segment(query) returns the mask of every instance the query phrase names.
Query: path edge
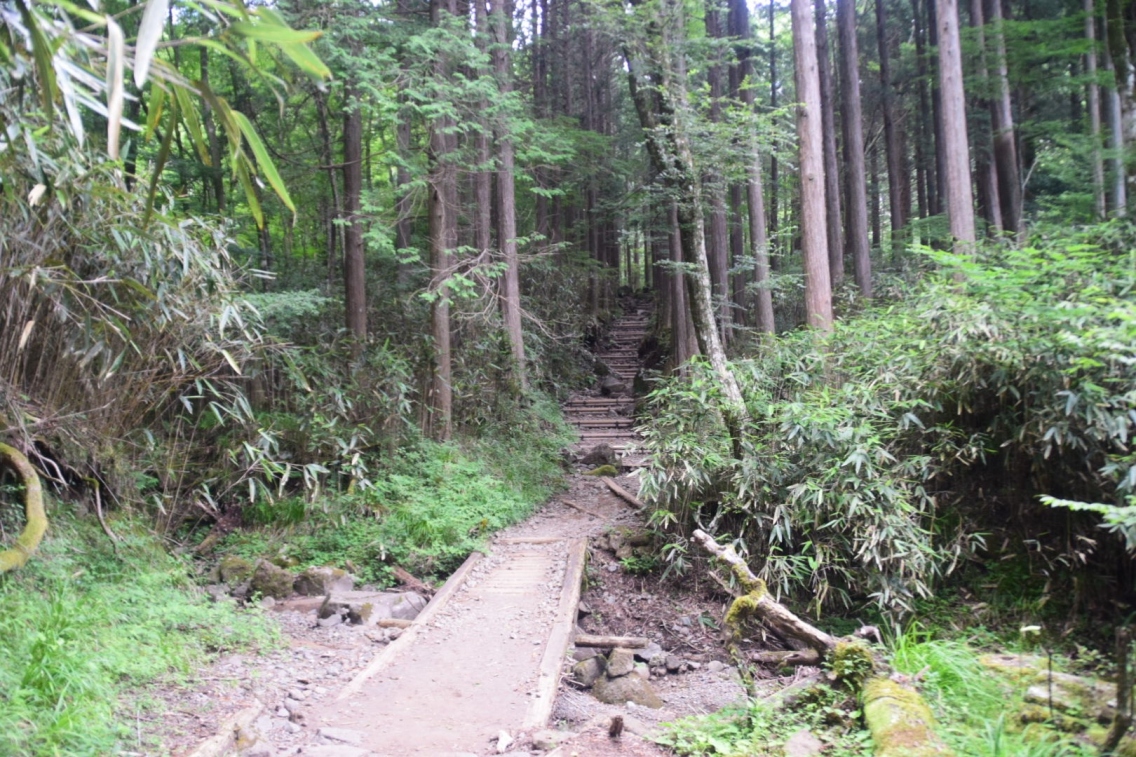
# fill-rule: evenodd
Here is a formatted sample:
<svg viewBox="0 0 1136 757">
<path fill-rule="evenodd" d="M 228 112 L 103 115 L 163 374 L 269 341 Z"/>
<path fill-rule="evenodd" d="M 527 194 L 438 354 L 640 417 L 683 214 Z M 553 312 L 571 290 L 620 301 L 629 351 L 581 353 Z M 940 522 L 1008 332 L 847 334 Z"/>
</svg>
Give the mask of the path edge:
<svg viewBox="0 0 1136 757">
<path fill-rule="evenodd" d="M 403 633 L 375 656 L 365 669 L 359 672 L 337 695 L 335 701 L 342 701 L 358 693 L 367 681 L 389 664 L 411 644 L 421 628 L 431 621 L 444 607 L 465 581 L 472 569 L 484 558 L 484 554 L 476 551 L 471 553 L 459 568 L 449 578 L 415 619 L 412 625 L 405 629 Z"/>
<path fill-rule="evenodd" d="M 582 580 L 587 557 L 588 541 L 586 537 L 572 540 L 569 545 L 568 556 L 557 617 L 542 658 L 537 686 L 537 693 L 529 706 L 522 728 L 526 730 L 544 727 L 550 718 L 561 677 L 564 659 L 575 628 L 577 611 L 582 589 Z"/>
</svg>

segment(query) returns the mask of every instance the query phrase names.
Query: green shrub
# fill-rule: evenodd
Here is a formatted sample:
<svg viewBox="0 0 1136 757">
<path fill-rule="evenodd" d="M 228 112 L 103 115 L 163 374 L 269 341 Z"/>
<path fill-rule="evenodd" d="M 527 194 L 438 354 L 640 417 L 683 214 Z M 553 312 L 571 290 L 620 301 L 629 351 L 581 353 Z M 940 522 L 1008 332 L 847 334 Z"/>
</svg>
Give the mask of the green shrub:
<svg viewBox="0 0 1136 757">
<path fill-rule="evenodd" d="M 1136 466 L 1125 445 L 1136 429 L 1136 301 L 1132 266 L 1121 254 L 1065 236 L 1022 250 L 993 248 L 976 260 L 923 251 L 942 267 L 905 300 L 880 304 L 838 324 L 831 338 L 800 330 L 767 342 L 759 356 L 733 363 L 753 422 L 744 430 L 743 455 L 735 460 L 720 422 L 715 384 L 706 364 L 695 363 L 686 377 L 661 381 L 649 399 L 656 422 L 646 433 L 653 464 L 643 479 L 643 495 L 656 507 L 655 522 L 684 534 L 696 526 L 739 538 L 774 591 L 808 597 L 815 608 L 851 606 L 868 598 L 883 609 L 907 611 L 916 597 L 929 597 L 934 578 L 948 571 L 982 542 L 975 532 L 998 522 L 995 514 L 979 502 L 982 472 L 1000 479 L 1022 514 L 1032 518 L 1044 509 L 1030 503 L 1030 494 L 1079 495 L 1098 501 L 1115 501 L 1136 489 Z"/>
</svg>

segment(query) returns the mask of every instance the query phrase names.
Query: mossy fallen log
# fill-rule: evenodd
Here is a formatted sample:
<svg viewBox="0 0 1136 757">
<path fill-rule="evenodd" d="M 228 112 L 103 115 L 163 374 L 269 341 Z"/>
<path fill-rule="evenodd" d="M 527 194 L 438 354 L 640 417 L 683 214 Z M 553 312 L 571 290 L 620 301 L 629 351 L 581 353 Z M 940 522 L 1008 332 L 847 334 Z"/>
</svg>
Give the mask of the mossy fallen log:
<svg viewBox="0 0 1136 757">
<path fill-rule="evenodd" d="M 9 445 L 0 443 L 0 456 L 21 478 L 25 488 L 24 496 L 25 500 L 26 522 L 25 528 L 11 548 L 0 553 L 0 574 L 23 567 L 37 548 L 48 526 L 43 500 L 43 495 L 40 480 L 34 468 L 23 454 Z"/>
<path fill-rule="evenodd" d="M 875 757 L 953 757 L 954 753 L 936 734 L 933 714 L 917 691 L 885 677 L 873 677 L 864 682 L 862 693 L 862 702 L 864 717 L 875 744 Z"/>
</svg>

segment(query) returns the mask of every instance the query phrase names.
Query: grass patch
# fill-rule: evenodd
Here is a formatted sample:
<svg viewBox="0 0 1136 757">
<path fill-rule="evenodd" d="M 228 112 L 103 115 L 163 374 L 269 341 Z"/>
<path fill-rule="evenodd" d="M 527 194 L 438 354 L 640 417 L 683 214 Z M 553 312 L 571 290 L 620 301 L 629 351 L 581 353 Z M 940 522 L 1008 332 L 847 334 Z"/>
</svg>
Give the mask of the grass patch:
<svg viewBox="0 0 1136 757">
<path fill-rule="evenodd" d="M 531 514 L 535 507 L 563 484 L 564 473 L 559 461 L 559 449 L 572 439 L 554 403 L 544 399 L 509 423 L 483 430 L 480 438 L 445 444 L 422 440 L 400 451 L 365 487 L 350 493 L 328 495 L 307 507 L 301 518 L 296 513 L 296 500 L 256 509 L 256 520 L 262 528 L 232 533 L 223 543 L 222 550 L 249 558 L 265 557 L 293 568 L 330 564 L 348 569 L 364 582 L 389 585 L 391 567 L 397 564 L 419 575 L 440 578 L 452 572 L 488 535 Z M 273 520 L 269 507 L 281 516 Z"/>
<path fill-rule="evenodd" d="M 924 671 L 923 695 L 939 720 L 939 732 L 958 754 L 970 757 L 1086 757 L 1097 754 L 1097 750 L 1076 742 L 1067 735 L 1036 725 L 1024 734 L 1014 718 L 1016 704 L 1022 701 L 1025 685 L 1015 686 L 982 666 L 978 660 L 979 651 L 962 640 L 933 639 L 930 634 L 914 629 L 900 636 L 895 643 L 893 665 L 898 671 L 911 675 Z"/>
<path fill-rule="evenodd" d="M 273 625 L 257 612 L 238 611 L 229 603 L 213 604 L 193 590 L 188 563 L 165 552 L 160 543 L 135 524 L 119 521 L 114 527 L 124 538 L 116 554 L 97 526 L 65 515 L 53 507 L 51 528 L 35 557 L 23 570 L 0 578 L 0 754 L 62 757 L 111 754 L 125 748 L 146 749 L 119 710 L 126 694 L 135 694 L 140 686 L 168 676 L 181 677 L 213 653 L 270 646 L 278 641 Z"/>
</svg>

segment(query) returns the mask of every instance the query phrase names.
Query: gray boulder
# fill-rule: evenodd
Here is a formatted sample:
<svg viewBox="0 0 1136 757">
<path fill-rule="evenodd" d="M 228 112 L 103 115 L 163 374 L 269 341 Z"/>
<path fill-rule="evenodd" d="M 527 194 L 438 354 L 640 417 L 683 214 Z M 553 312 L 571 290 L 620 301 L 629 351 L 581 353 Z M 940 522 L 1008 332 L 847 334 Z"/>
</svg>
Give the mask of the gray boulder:
<svg viewBox="0 0 1136 757">
<path fill-rule="evenodd" d="M 294 577 L 291 572 L 262 559 L 257 562 L 250 584 L 252 591 L 278 599 L 284 599 L 292 596 Z"/>
<path fill-rule="evenodd" d="M 635 654 L 632 650 L 620 648 L 614 648 L 608 657 L 607 668 L 607 675 L 611 678 L 616 678 L 628 675 L 634 670 L 635 664 Z"/>
<path fill-rule="evenodd" d="M 609 465 L 616 466 L 620 462 L 616 452 L 609 444 L 602 443 L 592 448 L 579 462 L 585 466 L 594 467 L 602 465 Z"/>
<path fill-rule="evenodd" d="M 605 669 L 604 658 L 601 656 L 596 656 L 576 663 L 573 668 L 573 678 L 584 687 L 591 687 L 600 678 L 604 675 Z"/>
<path fill-rule="evenodd" d="M 607 376 L 601 381 L 600 388 L 601 394 L 605 396 L 614 396 L 626 393 L 629 390 L 627 384 L 614 376 Z"/>
<path fill-rule="evenodd" d="M 376 624 L 380 619 L 392 619 L 413 620 L 426 605 L 426 600 L 415 592 L 385 592 L 335 591 L 328 595 L 318 612 L 319 618 L 328 618 L 337 614 L 345 614 L 350 623 L 369 626 Z"/>
<path fill-rule="evenodd" d="M 328 566 L 309 568 L 296 577 L 293 587 L 295 592 L 303 596 L 323 596 L 331 592 L 350 591 L 354 589 L 354 578 L 346 571 Z"/>
<path fill-rule="evenodd" d="M 628 702 L 632 702 L 637 705 L 657 709 L 662 708 L 664 704 L 648 681 L 636 675 L 626 675 L 618 678 L 612 679 L 604 677 L 597 680 L 592 689 L 593 695 L 602 702 L 615 705 L 623 705 Z"/>
</svg>

